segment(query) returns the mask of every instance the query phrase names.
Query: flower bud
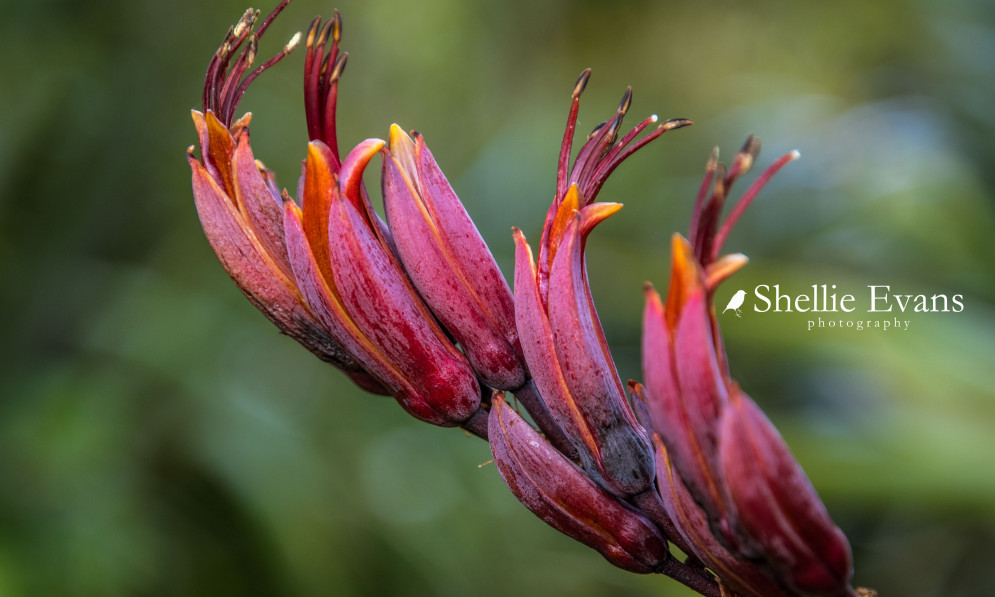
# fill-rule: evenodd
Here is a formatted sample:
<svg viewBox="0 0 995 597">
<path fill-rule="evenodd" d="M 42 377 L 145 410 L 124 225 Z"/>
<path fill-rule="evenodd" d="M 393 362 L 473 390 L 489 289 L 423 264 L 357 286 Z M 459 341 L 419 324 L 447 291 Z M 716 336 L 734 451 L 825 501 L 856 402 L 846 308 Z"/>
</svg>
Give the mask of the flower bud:
<svg viewBox="0 0 995 597">
<path fill-rule="evenodd" d="M 476 377 L 463 355 L 453 346 L 421 300 L 379 233 L 374 214 L 362 192 L 362 173 L 371 158 L 380 151 L 385 142 L 371 139 L 361 143 L 346 156 L 337 172 L 333 152 L 320 140 L 309 143 L 303 186 L 303 207 L 286 201 L 284 219 L 289 260 L 306 303 L 329 332 L 394 395 L 403 408 L 417 418 L 437 425 L 452 426 L 466 421 L 479 410 L 480 390 Z"/>
<path fill-rule="evenodd" d="M 701 270 L 694 258 L 689 243 L 679 235 L 674 235 L 672 245 L 673 258 L 670 291 L 666 306 L 652 286 L 647 285 L 642 354 L 645 382 L 644 395 L 654 430 L 660 435 L 687 487 L 727 542 L 733 541 L 718 475 L 718 420 L 727 396 L 712 333 L 708 300 Z"/>
<path fill-rule="evenodd" d="M 720 226 L 722 208 L 732 183 L 750 168 L 759 150 L 759 141 L 750 137 L 728 170 L 718 162 L 717 152 L 713 152 L 695 205 L 688 239 L 673 235 L 672 272 L 666 305 L 649 286 L 644 320 L 643 367 L 646 384 L 641 394 L 646 404 L 639 411 L 646 413 L 661 441 L 657 453 L 658 488 L 674 523 L 692 551 L 738 593 L 775 594 L 775 589 L 763 589 L 755 570 L 763 571 L 783 594 L 836 596 L 853 593 L 848 584 L 852 573 L 850 549 L 844 534 L 832 522 L 821 501 L 774 427 L 731 377 L 712 301 L 716 286 L 748 261 L 742 255 L 719 256 L 723 243 L 746 208 L 777 170 L 799 155 L 795 151 L 781 157 L 756 180 Z"/>
<path fill-rule="evenodd" d="M 513 493 L 526 507 L 552 527 L 596 550 L 614 565 L 633 572 L 644 573 L 659 571 L 669 556 L 665 539 L 653 523 L 591 481 L 583 471 L 560 453 L 514 411 L 499 395 L 493 398 L 488 423 L 488 436 L 495 462 L 504 480 Z"/>
<path fill-rule="evenodd" d="M 677 472 L 660 437 L 655 435 L 654 440 L 656 447 L 657 484 L 668 515 L 681 536 L 685 548 L 717 575 L 724 587 L 743 597 L 786 597 L 786 593 L 766 575 L 761 565 L 737 557 L 728 551 L 712 533 L 706 514 L 695 501 Z"/>
<path fill-rule="evenodd" d="M 474 369 L 489 386 L 504 390 L 516 390 L 526 382 L 527 374 L 515 325 L 513 296 L 491 253 L 420 135 L 416 133 L 414 141 L 395 124 L 391 126 L 388 153 L 384 160 L 382 178 L 385 212 L 400 260 L 422 298 L 460 345 Z"/>
<path fill-rule="evenodd" d="M 386 393 L 385 389 L 374 379 L 325 331 L 304 303 L 291 270 L 283 240 L 282 201 L 269 184 L 272 174 L 255 161 L 249 141 L 248 114 L 229 130 L 210 110 L 205 114 L 193 110 L 193 120 L 200 139 L 202 162 L 189 155 L 195 204 L 205 234 L 222 265 L 246 297 L 283 332 L 304 346 L 321 359 L 343 369 L 359 386 L 376 393 Z"/>
<path fill-rule="evenodd" d="M 321 359 L 342 369 L 357 385 L 370 392 L 386 394 L 387 390 L 358 364 L 323 328 L 304 303 L 292 273 L 284 243 L 283 208 L 273 173 L 254 160 L 249 141 L 249 113 L 232 123 L 240 99 L 252 81 L 291 52 L 299 39 L 296 34 L 275 57 L 252 69 L 258 41 L 270 23 L 288 3 L 282 1 L 256 29 L 257 11 L 249 9 L 229 31 L 210 61 L 205 76 L 202 100 L 204 111 L 192 113 L 201 151 L 201 160 L 194 159 L 192 146 L 188 151 L 195 202 L 204 231 L 220 262 L 248 299 L 283 332 L 303 345 Z"/>
<path fill-rule="evenodd" d="M 852 574 L 852 558 L 849 544 L 844 534 L 832 521 L 824 505 L 805 474 L 772 424 L 749 397 L 735 388 L 731 393 L 731 399 L 722 416 L 720 435 L 720 459 L 725 486 L 739 524 L 760 545 L 766 561 L 778 572 L 778 576 L 795 590 L 803 594 L 836 597 L 846 593 Z"/>
<path fill-rule="evenodd" d="M 589 289 L 583 252 L 586 239 L 593 228 L 622 207 L 616 203 L 595 203 L 596 196 L 612 171 L 633 153 L 667 131 L 691 124 L 686 118 L 666 121 L 638 140 L 638 135 L 658 119 L 655 115 L 645 119 L 619 139 L 619 131 L 632 99 L 631 89 L 627 89 L 613 117 L 593 130 L 579 151 L 571 168 L 569 161 L 581 96 L 591 72 L 585 69 L 575 85 L 558 163 L 556 193 L 546 216 L 536 262 L 522 232 L 515 229 L 516 255 L 515 279 L 516 321 L 526 360 L 536 386 L 556 424 L 573 443 L 584 471 L 603 487 L 619 497 L 633 497 L 651 489 L 654 475 L 653 454 L 650 442 L 631 409 L 609 349 Z"/>
<path fill-rule="evenodd" d="M 648 440 L 630 408 L 606 345 L 588 289 L 582 251 L 584 239 L 594 225 L 618 209 L 616 204 L 593 204 L 576 213 L 577 187 L 572 186 L 562 209 L 574 211 L 557 242 L 557 252 L 553 261 L 546 300 L 540 294 L 538 275 L 523 233 L 515 230 L 516 254 L 515 290 L 518 327 L 527 361 L 540 394 L 555 420 L 574 443 L 585 471 L 609 491 L 621 497 L 636 495 L 651 487 L 653 476 L 653 456 Z"/>
</svg>

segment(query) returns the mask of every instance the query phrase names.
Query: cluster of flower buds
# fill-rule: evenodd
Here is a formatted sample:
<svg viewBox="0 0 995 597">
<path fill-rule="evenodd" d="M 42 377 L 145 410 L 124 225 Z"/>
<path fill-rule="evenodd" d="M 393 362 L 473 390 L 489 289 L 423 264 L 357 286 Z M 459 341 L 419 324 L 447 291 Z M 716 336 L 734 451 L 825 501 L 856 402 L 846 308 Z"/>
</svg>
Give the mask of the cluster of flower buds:
<svg viewBox="0 0 995 597">
<path fill-rule="evenodd" d="M 583 250 L 589 233 L 622 206 L 594 201 L 611 172 L 625 159 L 667 131 L 691 124 L 690 120 L 647 118 L 619 137 L 633 95 L 627 89 L 613 117 L 595 128 L 570 164 L 580 99 L 591 72 L 585 70 L 575 86 L 560 154 L 554 198 L 546 217 L 536 259 L 520 229 L 514 229 L 515 258 L 514 293 L 420 134 L 391 126 L 387 141 L 367 138 L 341 157 L 336 134 L 336 97 L 347 54 L 340 51 L 341 19 L 314 20 L 305 36 L 304 98 L 309 142 L 295 201 L 253 155 L 249 141 L 249 114 L 234 121 L 236 106 L 252 80 L 291 52 L 302 36 L 298 34 L 274 57 L 252 70 L 260 37 L 290 0 L 285 0 L 256 28 L 259 13 L 250 9 L 228 33 L 209 64 L 203 94 L 203 112 L 192 113 L 200 142 L 200 157 L 188 149 L 195 201 L 203 228 L 222 265 L 250 301 L 286 334 L 343 371 L 364 390 L 393 396 L 415 418 L 441 426 L 460 426 L 488 440 L 498 469 L 516 498 L 551 526 L 600 552 L 609 562 L 632 572 L 667 574 L 704 595 L 852 595 L 850 548 L 773 426 L 730 377 L 712 303 L 715 287 L 747 261 L 742 255 L 717 256 L 734 222 L 768 179 L 796 153 L 783 157 L 758 179 L 719 230 L 719 216 L 729 186 L 749 169 L 760 147 L 752 137 L 727 172 L 713 154 L 694 212 L 689 239 L 674 236 L 672 277 L 666 303 L 648 287 L 643 352 L 645 386 L 630 381 L 631 402 L 613 361 L 590 293 Z M 382 157 L 381 180 L 386 222 L 375 213 L 363 181 L 364 170 L 378 154 Z M 511 391 L 536 426 L 504 400 Z M 669 552 L 672 543 L 689 556 L 683 563 Z"/>
<path fill-rule="evenodd" d="M 672 240 L 672 271 L 666 302 L 647 284 L 642 351 L 645 386 L 630 382 L 642 420 L 653 433 L 656 450 L 657 484 L 669 517 L 681 537 L 683 548 L 714 572 L 727 590 L 739 595 L 853 595 L 850 585 L 852 569 L 850 545 L 841 530 L 833 523 L 819 497 L 772 424 L 730 376 L 712 301 L 716 287 L 748 261 L 741 253 L 719 257 L 723 243 L 745 209 L 774 174 L 799 154 L 794 151 L 780 158 L 762 174 L 744 194 L 720 228 L 719 219 L 730 186 L 751 168 L 761 146 L 751 135 L 728 169 L 718 162 L 718 150 L 713 151 L 694 209 L 688 240 L 676 233 Z"/>
</svg>

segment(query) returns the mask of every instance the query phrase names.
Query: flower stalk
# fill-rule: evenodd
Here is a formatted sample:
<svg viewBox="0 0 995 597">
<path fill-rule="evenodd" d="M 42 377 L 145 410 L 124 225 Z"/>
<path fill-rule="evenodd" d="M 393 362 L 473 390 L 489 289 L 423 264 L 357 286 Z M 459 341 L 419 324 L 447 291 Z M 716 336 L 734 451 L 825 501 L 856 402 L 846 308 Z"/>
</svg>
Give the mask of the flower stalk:
<svg viewBox="0 0 995 597">
<path fill-rule="evenodd" d="M 796 151 L 779 158 L 751 185 L 723 223 L 720 219 L 730 188 L 757 160 L 761 144 L 752 135 L 727 168 L 713 151 L 695 202 L 687 238 L 675 233 L 671 240 L 671 278 L 665 299 L 647 284 L 643 323 L 643 383 L 620 379 L 592 297 L 584 256 L 588 235 L 622 206 L 595 200 L 616 167 L 666 132 L 693 124 L 689 119 L 647 117 L 623 134 L 622 123 L 633 103 L 632 89 L 626 89 L 613 115 L 590 131 L 571 162 L 581 97 L 592 72 L 584 70 L 574 85 L 557 163 L 555 188 L 535 254 L 519 228 L 513 228 L 514 284 L 505 281 L 492 254 L 421 134 L 391 125 L 384 140 L 370 137 L 341 154 L 336 123 L 339 87 L 348 56 L 341 48 L 342 20 L 337 10 L 327 22 L 318 17 L 267 61 L 255 66 L 260 38 L 291 0 L 284 0 L 257 26 L 260 13 L 250 8 L 227 33 L 207 66 L 201 104 L 192 114 L 200 149 L 188 149 L 194 200 L 206 237 L 223 267 L 252 304 L 285 333 L 369 392 L 390 395 L 412 416 L 434 425 L 461 427 L 488 441 L 497 468 L 512 493 L 545 523 L 600 553 L 609 563 L 631 572 L 665 574 L 707 597 L 849 597 L 871 593 L 851 588 L 852 560 L 849 544 L 773 425 L 732 378 L 713 306 L 714 289 L 748 261 L 742 254 L 719 255 L 733 227 L 777 170 L 799 156 Z M 235 119 L 239 102 L 256 77 L 287 57 L 304 40 L 304 109 L 309 141 L 295 196 L 277 186 L 275 175 L 254 157 L 249 135 L 250 113 Z M 376 213 L 362 175 L 378 157 L 386 221 Z M 522 409 L 507 403 L 505 392 L 513 392 Z M 673 545 L 688 556 L 682 561 L 670 550 Z"/>
</svg>

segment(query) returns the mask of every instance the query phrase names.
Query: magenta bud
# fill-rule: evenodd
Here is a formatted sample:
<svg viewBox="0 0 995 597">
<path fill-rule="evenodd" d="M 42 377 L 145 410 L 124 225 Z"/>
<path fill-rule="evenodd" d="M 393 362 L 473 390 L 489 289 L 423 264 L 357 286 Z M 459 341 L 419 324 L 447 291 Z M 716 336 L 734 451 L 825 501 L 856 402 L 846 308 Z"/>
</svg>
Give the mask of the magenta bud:
<svg viewBox="0 0 995 597">
<path fill-rule="evenodd" d="M 362 173 L 369 161 L 385 144 L 379 140 L 367 140 L 361 143 L 343 159 L 340 170 L 336 173 L 334 155 L 322 141 L 311 141 L 305 168 L 302 209 L 289 200 L 285 205 L 285 230 L 290 263 L 306 303 L 333 337 L 393 394 L 402 406 L 416 418 L 445 427 L 463 423 L 479 410 L 480 390 L 476 377 L 463 355 L 455 348 L 422 302 L 379 233 L 376 218 L 362 192 Z"/>
<path fill-rule="evenodd" d="M 522 233 L 515 229 L 516 255 L 515 279 L 516 321 L 526 361 L 536 386 L 556 424 L 573 443 L 584 471 L 603 487 L 619 497 L 634 497 L 651 489 L 654 476 L 653 451 L 647 435 L 635 417 L 612 358 L 589 289 L 583 248 L 591 229 L 621 208 L 619 203 L 595 203 L 597 195 L 611 173 L 631 155 L 667 131 L 690 124 L 687 119 L 664 122 L 643 137 L 638 136 L 658 120 L 652 115 L 621 136 L 621 124 L 632 103 L 631 89 L 627 89 L 613 117 L 593 130 L 570 165 L 571 150 L 578 117 L 580 99 L 591 73 L 586 69 L 575 84 L 558 162 L 555 195 L 546 215 L 536 261 Z"/>
<path fill-rule="evenodd" d="M 667 513 L 681 537 L 684 548 L 716 574 L 725 588 L 742 597 L 786 597 L 786 593 L 767 576 L 761 565 L 736 557 L 712 534 L 707 516 L 695 501 L 677 472 L 667 450 L 659 437 L 655 435 L 657 476 L 657 484 Z"/>
<path fill-rule="evenodd" d="M 764 557 L 786 584 L 802 594 L 835 597 L 846 594 L 852 574 L 852 558 L 849 544 L 844 534 L 832 521 L 824 505 L 805 474 L 772 424 L 748 396 L 734 388 L 722 417 L 720 436 L 720 458 L 725 485 L 739 524 L 761 547 Z"/>
<path fill-rule="evenodd" d="M 382 181 L 386 215 L 400 260 L 422 298 L 460 345 L 474 369 L 489 386 L 504 390 L 516 390 L 528 380 L 515 323 L 513 296 L 490 251 L 421 137 L 416 132 L 414 141 L 396 124 L 390 128 L 389 150 L 384 160 Z"/>
<path fill-rule="evenodd" d="M 504 480 L 512 492 L 526 507 L 552 527 L 596 550 L 615 566 L 637 573 L 658 572 L 669 556 L 665 539 L 653 523 L 631 507 L 624 504 L 596 484 L 578 467 L 560 453 L 514 411 L 499 395 L 493 399 L 488 422 L 488 435 L 494 460 Z"/>
<path fill-rule="evenodd" d="M 773 592 L 758 588 L 750 570 L 734 564 L 730 556 L 752 564 L 788 595 L 850 596 L 851 558 L 849 545 L 841 530 L 834 525 L 820 499 L 779 435 L 757 406 L 739 388 L 730 375 L 712 300 L 717 285 L 748 262 L 742 254 L 720 256 L 722 245 L 740 216 L 778 169 L 799 156 L 795 151 L 781 157 L 752 184 L 722 224 L 722 209 L 732 183 L 749 169 L 759 149 L 759 142 L 751 136 L 729 169 L 718 163 L 717 151 L 712 154 L 695 206 L 689 233 L 690 241 L 674 234 L 670 287 L 665 305 L 654 290 L 648 287 L 644 327 L 643 354 L 645 412 L 664 447 L 657 454 L 667 465 L 658 469 L 658 485 L 665 502 L 669 502 L 673 522 L 696 555 L 739 590 L 751 589 L 764 596 Z"/>
<path fill-rule="evenodd" d="M 726 510 L 718 476 L 718 422 L 723 404 L 727 401 L 725 383 L 719 368 L 710 321 L 708 297 L 700 280 L 700 270 L 693 261 L 688 262 L 689 246 L 679 235 L 675 235 L 673 245 L 674 254 L 670 296 L 665 306 L 655 289 L 647 284 L 643 328 L 643 364 L 645 401 L 654 429 L 661 437 L 687 487 L 706 511 L 714 526 L 727 526 Z M 725 541 L 732 539 L 727 527 L 723 532 Z"/>
<path fill-rule="evenodd" d="M 515 290 L 518 325 L 527 362 L 539 392 L 556 422 L 575 445 L 582 465 L 590 476 L 615 495 L 626 497 L 642 493 L 651 487 L 654 474 L 652 450 L 647 437 L 632 412 L 607 347 L 587 284 L 583 254 L 584 239 L 593 226 L 618 209 L 617 205 L 593 204 L 576 213 L 578 191 L 574 185 L 562 207 L 573 212 L 560 232 L 554 232 L 557 251 L 553 259 L 547 296 L 543 297 L 531 252 L 521 231 L 515 230 L 516 254 Z"/>
<path fill-rule="evenodd" d="M 304 346 L 321 359 L 342 369 L 359 385 L 369 391 L 384 394 L 388 392 L 358 364 L 322 326 L 305 304 L 290 266 L 284 242 L 282 198 L 274 192 L 272 173 L 255 160 L 249 143 L 248 116 L 238 121 L 229 129 L 209 111 L 205 114 L 194 110 L 193 119 L 200 140 L 202 161 L 189 156 L 194 199 L 205 234 L 222 265 L 246 297 L 283 332 Z"/>
</svg>

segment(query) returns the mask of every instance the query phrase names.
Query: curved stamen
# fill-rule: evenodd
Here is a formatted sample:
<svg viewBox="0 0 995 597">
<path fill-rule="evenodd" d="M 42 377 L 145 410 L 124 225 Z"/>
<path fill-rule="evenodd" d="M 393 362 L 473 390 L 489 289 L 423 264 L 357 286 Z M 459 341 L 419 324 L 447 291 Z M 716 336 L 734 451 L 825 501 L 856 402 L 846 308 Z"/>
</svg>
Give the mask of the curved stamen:
<svg viewBox="0 0 995 597">
<path fill-rule="evenodd" d="M 598 194 L 609 176 L 620 164 L 637 151 L 666 132 L 672 130 L 693 124 L 690 119 L 680 118 L 671 119 L 661 124 L 653 131 L 626 148 L 633 138 L 647 126 L 658 120 L 654 114 L 639 124 L 601 160 L 600 165 L 592 176 L 587 192 L 592 198 Z"/>
<path fill-rule="evenodd" d="M 338 83 L 345 66 L 348 53 L 339 53 L 342 25 L 340 13 L 336 10 L 331 18 L 322 27 L 320 18 L 315 18 L 308 31 L 304 86 L 306 122 L 310 140 L 319 140 L 328 145 L 336 159 L 339 159 L 336 128 L 336 114 Z M 325 48 L 330 39 L 331 43 L 326 54 Z"/>
<path fill-rule="evenodd" d="M 553 202 L 559 202 L 568 190 L 567 177 L 569 173 L 569 159 L 578 116 L 580 97 L 586 87 L 591 74 L 591 68 L 583 70 L 576 83 L 572 95 L 572 101 L 558 162 L 556 195 Z"/>
<path fill-rule="evenodd" d="M 742 215 L 762 189 L 777 172 L 787 163 L 800 157 L 800 151 L 794 150 L 779 159 L 758 177 L 740 199 L 732 210 L 719 231 L 715 234 L 710 257 L 710 263 L 716 260 L 726 239 Z"/>
<path fill-rule="evenodd" d="M 589 185 L 593 173 L 597 166 L 605 157 L 614 143 L 616 143 L 619 128 L 631 104 L 632 96 L 631 87 L 628 87 L 623 95 L 615 114 L 607 123 L 599 128 L 597 134 L 593 133 L 585 147 L 589 148 L 587 152 L 581 151 L 574 165 L 574 169 L 571 176 L 571 182 L 576 183 L 583 193 L 586 205 L 593 201 L 594 197 L 589 191 Z"/>
<path fill-rule="evenodd" d="M 631 106 L 632 98 L 631 86 L 627 88 L 612 118 L 594 127 L 575 157 L 571 168 L 570 155 L 578 117 L 580 97 L 586 87 L 591 73 L 590 69 L 585 69 L 576 82 L 571 97 L 571 104 L 558 159 L 556 186 L 556 194 L 547 213 L 539 246 L 537 265 L 540 288 L 548 277 L 551 237 L 553 223 L 571 186 L 576 185 L 579 192 L 579 209 L 591 204 L 609 176 L 625 159 L 667 131 L 692 124 L 692 120 L 680 118 L 669 120 L 659 125 L 656 130 L 637 140 L 638 135 L 658 120 L 656 114 L 644 119 L 620 139 L 618 135 L 625 115 Z"/>
<path fill-rule="evenodd" d="M 696 242 L 698 236 L 701 217 L 708 191 L 711 186 L 714 175 L 718 165 L 719 151 L 718 146 L 714 146 L 706 167 L 706 171 L 698 192 L 692 214 L 688 237 L 692 243 Z"/>
<path fill-rule="evenodd" d="M 724 163 L 719 162 L 716 166 L 711 195 L 705 203 L 699 216 L 698 227 L 698 235 L 696 239 L 691 239 L 696 257 L 704 267 L 710 262 L 707 256 L 711 255 L 711 248 L 715 233 L 728 190 L 726 183 L 728 169 Z"/>
<path fill-rule="evenodd" d="M 231 57 L 238 49 L 247 37 L 253 23 L 258 14 L 256 10 L 249 8 L 234 26 L 230 27 L 218 49 L 212 57 L 205 75 L 205 81 L 202 100 L 202 104 L 205 110 L 214 108 L 219 95 L 217 89 L 223 82 Z"/>
<path fill-rule="evenodd" d="M 269 14 L 254 33 L 253 29 L 260 12 L 250 8 L 227 33 L 221 45 L 212 58 L 207 69 L 202 100 L 205 111 L 211 110 L 226 127 L 230 127 L 234 113 L 241 98 L 254 79 L 288 55 L 300 40 L 300 33 L 295 34 L 279 53 L 246 75 L 255 58 L 259 40 L 272 22 L 292 0 L 282 0 Z"/>
</svg>

